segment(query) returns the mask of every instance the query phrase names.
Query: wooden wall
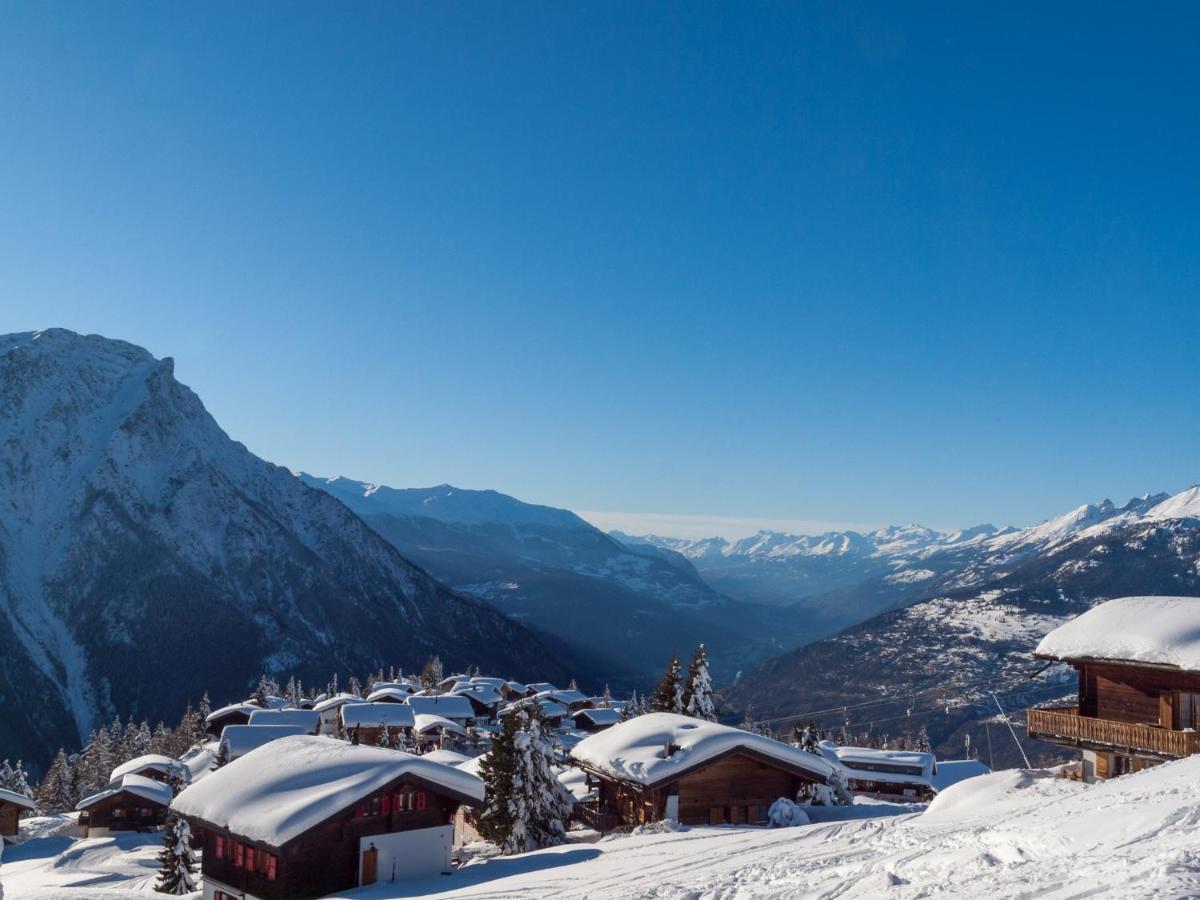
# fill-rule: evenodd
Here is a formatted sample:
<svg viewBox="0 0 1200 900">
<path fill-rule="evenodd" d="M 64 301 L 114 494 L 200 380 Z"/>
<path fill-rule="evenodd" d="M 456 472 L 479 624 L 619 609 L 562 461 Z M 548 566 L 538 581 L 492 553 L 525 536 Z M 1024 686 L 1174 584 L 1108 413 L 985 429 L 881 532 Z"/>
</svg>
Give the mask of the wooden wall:
<svg viewBox="0 0 1200 900">
<path fill-rule="evenodd" d="M 1169 670 L 1129 666 L 1089 663 L 1080 665 L 1080 715 L 1127 723 L 1158 725 L 1165 728 L 1177 727 L 1173 710 L 1174 692 L 1180 690 L 1200 691 L 1200 674 L 1175 672 Z"/>
<path fill-rule="evenodd" d="M 107 828 L 111 830 L 133 830 L 156 827 L 165 823 L 168 811 L 166 806 L 125 791 L 99 801 L 83 811 L 87 816 L 81 815 L 80 824 L 89 828 Z M 114 814 L 119 810 L 123 811 L 123 815 L 119 817 Z"/>
<path fill-rule="evenodd" d="M 14 804 L 4 802 L 0 802 L 0 836 L 17 836 L 19 827 L 19 818 L 22 808 Z"/>
<path fill-rule="evenodd" d="M 738 754 L 727 757 L 681 778 L 678 783 L 680 821 L 684 824 L 702 824 L 720 822 L 752 822 L 756 817 L 754 812 L 746 812 L 751 807 L 767 807 L 780 797 L 794 799 L 802 781 L 788 771 L 770 766 L 756 759 Z"/>
</svg>

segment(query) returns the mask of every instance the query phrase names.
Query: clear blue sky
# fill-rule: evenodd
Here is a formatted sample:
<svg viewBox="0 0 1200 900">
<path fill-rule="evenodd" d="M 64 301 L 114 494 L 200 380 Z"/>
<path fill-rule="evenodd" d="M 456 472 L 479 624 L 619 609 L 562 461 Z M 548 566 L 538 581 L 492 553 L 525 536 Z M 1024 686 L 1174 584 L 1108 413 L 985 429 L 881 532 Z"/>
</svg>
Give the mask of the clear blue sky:
<svg viewBox="0 0 1200 900">
<path fill-rule="evenodd" d="M 1196 5 L 999 4 L 545 4 L 23 3 L 0 4 L 0 332 L 57 325 L 124 338 L 176 359 L 178 377 L 196 389 L 226 430 L 263 456 L 292 467 L 407 486 L 451 482 L 583 510 L 862 523 L 1028 523 L 1094 498 L 1182 488 L 1200 479 L 1200 111 Z"/>
</svg>

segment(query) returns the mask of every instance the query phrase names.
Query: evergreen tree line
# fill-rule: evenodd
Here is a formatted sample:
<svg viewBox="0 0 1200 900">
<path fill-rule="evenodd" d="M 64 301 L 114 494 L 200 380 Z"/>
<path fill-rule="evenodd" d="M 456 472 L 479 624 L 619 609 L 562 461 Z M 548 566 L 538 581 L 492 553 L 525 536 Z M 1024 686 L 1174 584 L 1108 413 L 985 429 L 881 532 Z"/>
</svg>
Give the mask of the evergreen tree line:
<svg viewBox="0 0 1200 900">
<path fill-rule="evenodd" d="M 93 731 L 88 742 L 80 752 L 69 754 L 60 746 L 34 795 L 39 812 L 49 814 L 72 810 L 80 800 L 105 788 L 109 783 L 112 770 L 127 761 L 149 753 L 156 753 L 175 758 L 180 757 L 205 739 L 205 720 L 211 709 L 206 693 L 196 707 L 189 703 L 176 726 L 170 727 L 160 721 L 152 729 L 147 721 L 137 722 L 131 717 L 124 725 L 117 716 L 108 728 L 98 728 Z"/>
<path fill-rule="evenodd" d="M 694 651 L 686 673 L 682 669 L 678 655 L 673 653 L 663 675 L 648 702 L 649 711 L 674 713 L 716 722 L 719 712 L 716 705 L 705 646 L 702 642 Z M 630 712 L 621 719 L 626 720 L 647 711 L 645 698 L 638 698 L 635 692 L 626 708 Z"/>
</svg>

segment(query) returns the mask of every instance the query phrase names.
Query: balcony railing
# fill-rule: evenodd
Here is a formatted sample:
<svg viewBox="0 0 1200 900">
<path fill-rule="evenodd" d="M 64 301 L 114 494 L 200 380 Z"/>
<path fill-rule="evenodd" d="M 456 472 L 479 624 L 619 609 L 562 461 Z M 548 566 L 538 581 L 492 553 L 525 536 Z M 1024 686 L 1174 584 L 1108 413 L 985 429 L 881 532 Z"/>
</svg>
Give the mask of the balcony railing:
<svg viewBox="0 0 1200 900">
<path fill-rule="evenodd" d="M 1079 715 L 1079 707 L 1057 707 L 1053 708 L 1032 708 L 1028 710 L 1027 729 L 1031 738 L 1108 746 L 1134 751 L 1143 751 L 1173 757 L 1181 757 L 1200 753 L 1200 732 L 1175 731 L 1151 725 L 1133 724 L 1089 717 Z"/>
<path fill-rule="evenodd" d="M 593 805 L 582 803 L 576 803 L 573 810 L 572 817 L 575 821 L 602 833 L 613 831 L 621 825 L 619 816 L 613 813 L 605 812 L 599 812 Z"/>
</svg>

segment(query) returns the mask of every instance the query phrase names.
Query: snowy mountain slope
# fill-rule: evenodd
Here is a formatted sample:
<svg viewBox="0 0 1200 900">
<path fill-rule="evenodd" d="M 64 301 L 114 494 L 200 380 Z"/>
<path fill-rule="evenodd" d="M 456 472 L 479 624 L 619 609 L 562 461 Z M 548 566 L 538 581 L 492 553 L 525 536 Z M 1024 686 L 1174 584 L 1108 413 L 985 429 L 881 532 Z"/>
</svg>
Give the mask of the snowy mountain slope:
<svg viewBox="0 0 1200 900">
<path fill-rule="evenodd" d="M 1032 650 L 1046 631 L 1108 598 L 1137 595 L 1200 595 L 1200 519 L 1149 519 L 1139 514 L 1134 520 L 1098 529 L 1088 525 L 1071 537 L 1056 537 L 1037 551 L 1018 557 L 1004 549 L 975 561 L 968 575 L 959 575 L 971 585 L 945 591 L 875 617 L 838 634 L 770 659 L 725 691 L 725 702 L 738 709 L 751 704 L 759 717 L 781 716 L 883 699 L 844 718 L 840 710 L 816 719 L 833 728 L 849 718 L 859 733 L 869 727 L 895 735 L 924 725 L 943 752 L 961 753 L 963 735 L 969 731 L 977 749 L 985 735 L 980 723 L 997 711 L 989 692 L 1008 696 L 1007 706 L 1017 708 L 1074 690 L 1073 683 L 1057 684 L 1054 671 L 1033 679 L 1028 676 L 1042 665 L 1031 658 Z M 1020 759 L 1007 738 L 1000 759 L 1009 763 Z M 1035 751 L 1053 759 L 1051 746 L 1038 744 Z"/>
<path fill-rule="evenodd" d="M 441 652 L 449 664 L 479 664 L 498 671 L 560 670 L 539 640 L 483 603 L 452 593 L 405 559 L 335 498 L 305 486 L 284 469 L 261 460 L 224 434 L 193 392 L 173 379 L 173 364 L 127 343 L 55 330 L 0 337 L 0 620 L 5 688 L 0 694 L 0 755 L 44 759 L 55 744 L 74 746 L 100 716 L 174 717 L 200 684 L 220 695 L 239 696 L 263 667 L 323 681 L 335 669 L 362 671 L 384 664 L 420 665 L 431 652 Z"/>
<path fill-rule="evenodd" d="M 325 478 L 299 473 L 301 482 L 336 495 L 401 552 L 456 589 L 486 600 L 516 619 L 560 641 L 581 674 L 621 689 L 644 688 L 646 681 L 659 672 L 672 648 L 686 653 L 696 643 L 707 642 L 715 670 L 726 677 L 783 648 L 797 644 L 806 636 L 802 623 L 787 624 L 773 611 L 734 602 L 710 588 L 686 558 L 662 547 L 624 545 L 565 510 L 528 504 L 494 491 L 465 490 L 447 485 L 423 489 L 396 489 L 345 478 Z"/>
</svg>

